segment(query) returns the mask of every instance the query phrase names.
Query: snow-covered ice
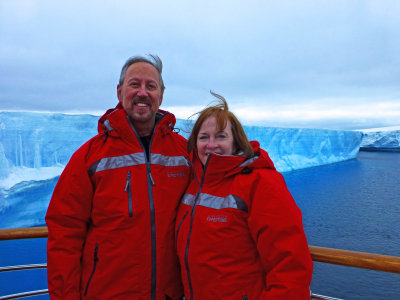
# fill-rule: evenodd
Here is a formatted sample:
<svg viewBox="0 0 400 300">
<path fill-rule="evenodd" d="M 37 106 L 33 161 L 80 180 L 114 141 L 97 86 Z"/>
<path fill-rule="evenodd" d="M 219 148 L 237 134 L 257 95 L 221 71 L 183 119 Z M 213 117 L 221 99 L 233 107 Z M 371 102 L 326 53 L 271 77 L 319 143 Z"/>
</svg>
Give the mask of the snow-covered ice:
<svg viewBox="0 0 400 300">
<path fill-rule="evenodd" d="M 373 151 L 385 151 L 400 152 L 400 126 L 392 126 L 390 127 L 376 128 L 368 129 L 364 129 L 360 131 L 364 133 L 362 140 L 361 146 L 360 150 Z"/>
</svg>

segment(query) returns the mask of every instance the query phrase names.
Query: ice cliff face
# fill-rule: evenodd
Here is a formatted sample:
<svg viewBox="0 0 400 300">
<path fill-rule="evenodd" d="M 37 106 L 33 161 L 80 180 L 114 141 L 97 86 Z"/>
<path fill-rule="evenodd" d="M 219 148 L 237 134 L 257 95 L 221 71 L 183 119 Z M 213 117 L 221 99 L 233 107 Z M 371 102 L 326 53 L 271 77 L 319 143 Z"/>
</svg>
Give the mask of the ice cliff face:
<svg viewBox="0 0 400 300">
<path fill-rule="evenodd" d="M 97 116 L 87 115 L 70 115 L 55 113 L 7 112 L 0 112 L 0 180 L 8 177 L 17 168 L 29 168 L 40 169 L 44 167 L 65 166 L 74 151 L 86 141 L 97 133 Z M 362 134 L 358 132 L 315 129 L 298 129 L 263 127 L 245 126 L 245 130 L 250 140 L 258 140 L 263 148 L 269 153 L 277 168 L 281 172 L 342 161 L 356 157 L 361 141 Z M 180 133 L 187 137 L 188 132 L 187 122 L 179 119 L 175 127 L 184 129 Z"/>
<path fill-rule="evenodd" d="M 89 138 L 97 133 L 97 123 L 98 117 L 89 115 L 70 115 L 55 113 L 8 112 L 0 112 L 0 180 L 8 177 L 13 168 L 17 167 L 36 168 L 48 167 L 66 164 L 70 158 L 73 152 Z"/>
<path fill-rule="evenodd" d="M 59 175 L 75 150 L 90 138 L 97 133 L 97 121 L 99 117 L 88 115 L 71 115 L 52 113 L 9 112 L 0 112 L 0 228 L 7 228 L 27 226 L 44 225 L 44 218 L 51 195 Z M 355 158 L 359 150 L 362 136 L 362 132 L 324 130 L 320 129 L 297 129 L 245 126 L 245 130 L 250 140 L 258 140 L 263 148 L 268 152 L 276 167 L 281 172 L 332 163 Z M 176 127 L 181 129 L 181 135 L 188 137 L 187 121 L 178 120 Z"/>
<path fill-rule="evenodd" d="M 364 135 L 362 141 L 360 150 L 371 151 L 387 151 L 400 152 L 400 126 L 397 127 L 372 129 L 368 130 L 363 130 Z"/>
<path fill-rule="evenodd" d="M 247 134 L 250 140 L 254 139 L 259 141 L 263 148 L 267 150 L 277 169 L 282 172 L 287 171 L 338 162 L 355 158 L 358 152 L 362 136 L 361 134 L 348 131 L 343 131 L 316 129 L 301 129 L 250 127 L 246 127 Z"/>
</svg>

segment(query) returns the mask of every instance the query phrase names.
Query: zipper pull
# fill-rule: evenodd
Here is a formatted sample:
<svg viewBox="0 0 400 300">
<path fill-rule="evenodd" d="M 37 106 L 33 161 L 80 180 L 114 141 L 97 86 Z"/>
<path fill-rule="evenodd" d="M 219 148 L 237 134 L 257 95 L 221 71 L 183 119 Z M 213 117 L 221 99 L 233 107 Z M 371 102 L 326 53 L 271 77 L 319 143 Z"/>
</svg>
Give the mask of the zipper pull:
<svg viewBox="0 0 400 300">
<path fill-rule="evenodd" d="M 153 186 L 155 185 L 155 183 L 150 171 L 149 169 L 148 173 L 150 180 Z"/>
<path fill-rule="evenodd" d="M 126 192 L 128 189 L 130 185 L 130 181 L 131 173 L 129 170 L 127 174 L 127 178 L 126 185 L 124 191 Z"/>
</svg>

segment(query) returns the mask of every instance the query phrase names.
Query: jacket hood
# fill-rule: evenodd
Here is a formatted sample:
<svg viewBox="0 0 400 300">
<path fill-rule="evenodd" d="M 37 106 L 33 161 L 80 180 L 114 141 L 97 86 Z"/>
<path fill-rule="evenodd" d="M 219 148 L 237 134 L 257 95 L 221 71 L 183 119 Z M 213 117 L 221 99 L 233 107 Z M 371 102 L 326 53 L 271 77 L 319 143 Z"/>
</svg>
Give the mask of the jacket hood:
<svg viewBox="0 0 400 300">
<path fill-rule="evenodd" d="M 245 163 L 243 164 L 248 164 L 247 167 L 252 168 L 268 168 L 273 170 L 277 170 L 276 169 L 273 162 L 266 151 L 260 148 L 260 145 L 258 141 L 250 141 L 251 146 L 252 145 L 255 156 L 252 158 L 246 159 Z"/>
</svg>

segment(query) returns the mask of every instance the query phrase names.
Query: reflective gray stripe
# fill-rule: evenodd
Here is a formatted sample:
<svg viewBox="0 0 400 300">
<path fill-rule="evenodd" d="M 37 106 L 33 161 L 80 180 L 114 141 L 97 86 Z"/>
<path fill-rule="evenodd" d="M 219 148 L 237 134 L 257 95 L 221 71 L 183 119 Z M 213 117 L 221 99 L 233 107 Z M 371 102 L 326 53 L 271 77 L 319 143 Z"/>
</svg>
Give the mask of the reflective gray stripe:
<svg viewBox="0 0 400 300">
<path fill-rule="evenodd" d="M 89 172 L 90 176 L 97 172 L 107 170 L 125 167 L 146 164 L 145 154 L 142 152 L 141 152 L 120 156 L 103 158 L 95 163 L 89 168 Z M 189 166 L 188 160 L 183 156 L 165 156 L 161 154 L 151 154 L 151 164 L 155 164 L 164 166 L 168 167 L 179 166 Z"/>
<path fill-rule="evenodd" d="M 201 193 L 198 198 L 197 205 L 198 205 L 215 209 L 233 208 L 245 211 L 247 212 L 248 210 L 247 204 L 239 197 L 235 195 L 228 195 L 225 197 L 219 197 L 203 193 Z M 185 194 L 181 202 L 187 205 L 193 206 L 194 204 L 195 196 L 190 194 Z"/>
<path fill-rule="evenodd" d="M 91 166 L 90 169 L 92 169 L 92 166 L 96 169 L 90 171 L 91 174 L 101 171 L 119 168 L 136 165 L 145 164 L 146 162 L 145 158 L 145 154 L 142 152 L 138 152 L 140 153 L 135 153 L 127 155 L 122 156 L 110 157 L 103 158 Z M 93 165 L 97 164 L 97 166 Z"/>
<path fill-rule="evenodd" d="M 194 204 L 195 196 L 190 194 L 185 194 L 182 199 L 181 202 L 182 203 L 187 204 L 185 205 L 193 206 Z"/>
<path fill-rule="evenodd" d="M 151 155 L 151 159 L 150 160 L 151 164 L 156 164 L 165 166 L 169 167 L 178 166 L 189 166 L 189 163 L 186 157 L 182 156 L 165 156 L 161 154 L 156 154 L 152 153 Z"/>
</svg>

